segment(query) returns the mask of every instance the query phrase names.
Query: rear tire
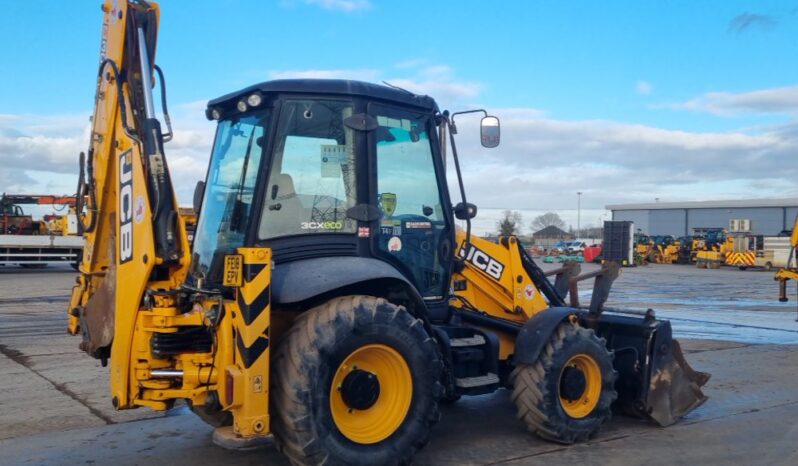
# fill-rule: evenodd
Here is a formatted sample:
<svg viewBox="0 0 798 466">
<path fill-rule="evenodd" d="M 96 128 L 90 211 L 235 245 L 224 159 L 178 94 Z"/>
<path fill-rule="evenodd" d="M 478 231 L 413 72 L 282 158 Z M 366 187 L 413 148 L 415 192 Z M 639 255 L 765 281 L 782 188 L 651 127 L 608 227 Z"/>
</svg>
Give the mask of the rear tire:
<svg viewBox="0 0 798 466">
<path fill-rule="evenodd" d="M 617 397 L 614 385 L 617 375 L 612 364 L 613 354 L 607 350 L 603 339 L 597 337 L 592 330 L 583 328 L 576 324 L 566 322 L 557 327 L 535 364 L 520 365 L 512 372 L 511 379 L 513 386 L 512 398 L 518 410 L 517 417 L 524 422 L 530 431 L 547 440 L 565 444 L 585 441 L 595 435 L 603 423 L 611 417 L 611 406 Z M 584 385 L 581 394 L 573 394 L 573 386 L 569 387 L 566 369 L 572 372 L 578 366 L 587 368 L 582 372 Z"/>
<path fill-rule="evenodd" d="M 272 371 L 271 414 L 272 430 L 278 448 L 296 465 L 391 465 L 408 464 L 416 452 L 428 442 L 431 427 L 439 419 L 438 402 L 443 393 L 441 378 L 443 367 L 436 344 L 424 328 L 422 321 L 411 316 L 406 310 L 383 299 L 367 296 L 348 296 L 333 299 L 299 316 L 276 350 Z M 373 404 L 360 408 L 351 407 L 363 402 L 363 391 L 345 392 L 349 375 L 375 377 L 380 381 Z M 384 365 L 380 371 L 367 366 L 368 359 Z M 349 392 L 362 398 L 346 398 Z"/>
</svg>

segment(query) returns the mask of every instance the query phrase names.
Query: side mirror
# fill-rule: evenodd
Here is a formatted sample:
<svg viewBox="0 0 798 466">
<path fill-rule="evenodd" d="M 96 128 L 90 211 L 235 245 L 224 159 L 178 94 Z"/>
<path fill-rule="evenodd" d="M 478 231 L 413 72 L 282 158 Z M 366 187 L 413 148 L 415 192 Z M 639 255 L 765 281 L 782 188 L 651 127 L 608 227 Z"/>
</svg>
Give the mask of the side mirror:
<svg viewBox="0 0 798 466">
<path fill-rule="evenodd" d="M 487 116 L 482 118 L 480 125 L 481 141 L 482 146 L 486 148 L 494 148 L 498 146 L 500 142 L 500 123 L 498 118 L 494 116 Z"/>
<path fill-rule="evenodd" d="M 474 218 L 477 214 L 477 206 L 473 204 L 461 202 L 454 206 L 454 214 L 457 219 L 462 220 L 466 220 Z"/>
<path fill-rule="evenodd" d="M 204 195 L 205 187 L 205 182 L 201 180 L 196 184 L 193 196 L 193 209 L 196 215 L 199 216 L 200 209 Z"/>
</svg>

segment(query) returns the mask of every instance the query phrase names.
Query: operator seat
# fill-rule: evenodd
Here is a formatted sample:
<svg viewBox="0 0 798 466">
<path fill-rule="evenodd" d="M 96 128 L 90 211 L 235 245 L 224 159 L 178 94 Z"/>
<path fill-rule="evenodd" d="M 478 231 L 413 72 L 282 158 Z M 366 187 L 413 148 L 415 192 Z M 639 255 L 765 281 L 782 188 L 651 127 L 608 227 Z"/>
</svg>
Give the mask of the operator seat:
<svg viewBox="0 0 798 466">
<path fill-rule="evenodd" d="M 295 191 L 293 181 L 290 175 L 283 173 L 272 175 L 264 206 L 264 212 L 259 230 L 260 236 L 266 238 L 301 233 L 300 226 L 302 222 L 307 220 L 303 206 Z"/>
</svg>

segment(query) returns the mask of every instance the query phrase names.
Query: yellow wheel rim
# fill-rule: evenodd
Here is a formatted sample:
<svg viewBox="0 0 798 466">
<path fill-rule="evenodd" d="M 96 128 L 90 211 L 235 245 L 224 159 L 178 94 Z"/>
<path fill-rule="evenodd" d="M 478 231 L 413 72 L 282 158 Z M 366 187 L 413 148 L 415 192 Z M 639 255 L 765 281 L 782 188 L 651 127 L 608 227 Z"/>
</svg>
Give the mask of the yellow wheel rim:
<svg viewBox="0 0 798 466">
<path fill-rule="evenodd" d="M 401 425 L 409 411 L 413 392 L 412 376 L 408 365 L 403 357 L 391 347 L 380 344 L 372 344 L 358 348 L 347 356 L 336 370 L 330 390 L 330 404 L 333 421 L 340 432 L 348 439 L 361 444 L 372 444 L 377 443 L 391 436 Z M 375 401 L 367 409 L 357 409 L 348 405 L 342 392 L 345 379 L 355 371 L 365 371 L 376 378 L 379 384 L 379 393 Z"/>
<path fill-rule="evenodd" d="M 600 369 L 597 363 L 591 356 L 584 354 L 578 354 L 571 357 L 567 362 L 560 375 L 560 402 L 566 414 L 572 418 L 579 419 L 588 416 L 594 409 L 597 405 L 601 394 L 602 386 L 602 378 Z M 584 389 L 581 394 L 573 399 L 569 399 L 565 397 L 562 389 L 563 374 L 570 368 L 580 371 L 584 377 Z"/>
</svg>

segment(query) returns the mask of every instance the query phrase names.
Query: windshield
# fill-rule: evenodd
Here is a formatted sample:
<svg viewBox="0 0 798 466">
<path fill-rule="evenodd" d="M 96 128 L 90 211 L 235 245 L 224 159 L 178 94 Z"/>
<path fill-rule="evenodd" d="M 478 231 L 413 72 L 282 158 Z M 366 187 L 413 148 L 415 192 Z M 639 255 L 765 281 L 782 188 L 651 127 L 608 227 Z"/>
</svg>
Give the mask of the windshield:
<svg viewBox="0 0 798 466">
<path fill-rule="evenodd" d="M 265 136 L 270 111 L 265 110 L 235 119 L 221 121 L 218 126 L 201 210 L 195 234 L 192 272 L 195 277 L 204 279 L 213 284 L 220 283 L 224 255 L 234 253 L 236 248 L 243 246 L 244 238 L 250 217 L 253 194 L 263 152 L 267 146 Z"/>
</svg>

